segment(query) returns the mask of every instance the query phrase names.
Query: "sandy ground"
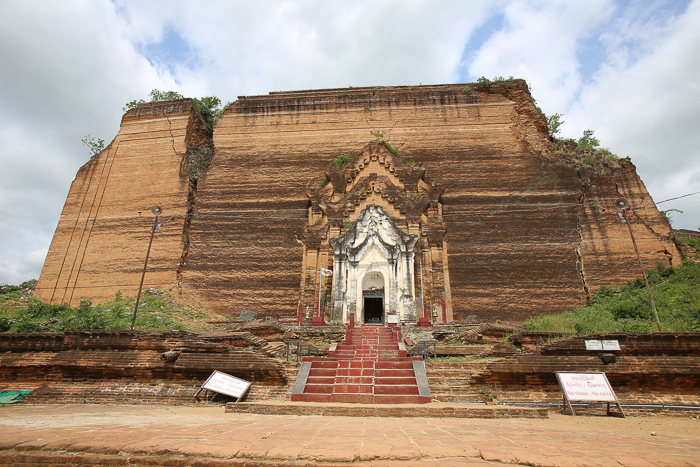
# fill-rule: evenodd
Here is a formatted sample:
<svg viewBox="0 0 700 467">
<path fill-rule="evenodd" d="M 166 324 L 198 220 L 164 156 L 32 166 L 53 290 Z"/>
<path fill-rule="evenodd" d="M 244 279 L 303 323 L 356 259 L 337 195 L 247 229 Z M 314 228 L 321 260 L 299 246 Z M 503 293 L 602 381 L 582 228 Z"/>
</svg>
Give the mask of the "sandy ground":
<svg viewBox="0 0 700 467">
<path fill-rule="evenodd" d="M 223 406 L 137 406 L 115 405 L 63 405 L 59 404 L 39 405 L 12 406 L 0 407 L 0 425 L 10 425 L 26 428 L 52 428 L 66 426 L 112 425 L 119 426 L 152 426 L 172 423 L 181 426 L 198 426 L 230 420 L 237 415 L 225 413 Z M 700 412 L 698 418 L 670 416 L 639 416 L 623 418 L 601 416 L 578 416 L 551 414 L 547 420 L 527 420 L 527 422 L 544 427 L 550 426 L 554 429 L 563 429 L 571 431 L 608 431 L 617 433 L 669 435 L 697 437 L 700 445 Z M 527 419 L 517 419 L 523 422 Z"/>
<path fill-rule="evenodd" d="M 226 412 L 223 406 L 196 406 L 52 405 L 0 406 L 0 463 L 12 463 L 19 459 L 39 461 L 49 453 L 57 463 L 96 455 L 112 461 L 130 459 L 138 465 L 140 456 L 163 463 L 172 462 L 187 465 L 210 465 L 212 460 L 231 459 L 264 460 L 272 465 L 333 465 L 392 466 L 409 461 L 410 466 L 429 461 L 433 465 L 519 465 L 561 467 L 602 465 L 633 467 L 700 467 L 700 419 L 688 417 L 651 416 L 620 418 L 597 416 L 553 415 L 548 419 L 508 418 L 489 419 L 445 418 L 413 418 L 271 415 Z"/>
</svg>

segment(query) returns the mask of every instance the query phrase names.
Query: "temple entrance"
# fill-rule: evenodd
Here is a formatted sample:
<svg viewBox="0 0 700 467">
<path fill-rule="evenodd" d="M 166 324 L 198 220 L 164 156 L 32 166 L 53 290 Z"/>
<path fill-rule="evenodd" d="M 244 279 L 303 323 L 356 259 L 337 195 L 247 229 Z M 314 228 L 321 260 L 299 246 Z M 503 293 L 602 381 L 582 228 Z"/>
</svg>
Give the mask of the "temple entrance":
<svg viewBox="0 0 700 467">
<path fill-rule="evenodd" d="M 384 299 L 383 292 L 381 295 L 376 293 L 363 293 L 364 324 L 379 324 L 384 322 Z"/>
<path fill-rule="evenodd" d="M 329 242 L 334 251 L 333 301 L 334 307 L 333 316 L 339 321 L 346 322 L 353 313 L 359 323 L 384 323 L 387 313 L 395 314 L 405 321 L 414 320 L 414 255 L 413 250 L 419 235 L 409 234 L 401 230 L 380 206 L 372 204 L 366 207 L 344 234 L 337 238 L 330 238 Z"/>
<path fill-rule="evenodd" d="M 380 141 L 372 141 L 339 168 L 333 160 L 322 174 L 307 183 L 306 193 L 309 198 L 308 221 L 300 238 L 304 249 L 300 301 L 305 304 L 318 302 L 318 293 L 325 288 L 331 290 L 329 317 L 332 323 L 348 323 L 352 315 L 359 325 L 365 322 L 364 309 L 370 310 L 367 319 L 387 320 L 389 316 L 403 323 L 415 322 L 422 313 L 416 302 L 416 288 L 420 286 L 420 266 L 425 267 L 426 297 L 428 303 L 439 303 L 444 297 L 446 301 L 447 321 L 452 316 L 445 239 L 446 225 L 443 218 L 441 197 L 445 188 L 428 177 L 426 168 L 409 164 L 394 154 Z M 381 301 L 365 298 L 365 292 L 382 290 Z M 332 280 L 318 274 L 322 266 L 333 270 Z M 375 276 L 377 281 L 370 284 L 367 278 Z M 374 313 L 380 306 L 383 311 Z M 323 183 L 318 182 L 323 174 Z"/>
<path fill-rule="evenodd" d="M 362 286 L 361 307 L 363 314 L 360 321 L 367 324 L 384 324 L 385 282 L 384 276 L 380 270 L 383 269 L 383 264 L 372 263 L 364 274 L 361 285 Z"/>
</svg>

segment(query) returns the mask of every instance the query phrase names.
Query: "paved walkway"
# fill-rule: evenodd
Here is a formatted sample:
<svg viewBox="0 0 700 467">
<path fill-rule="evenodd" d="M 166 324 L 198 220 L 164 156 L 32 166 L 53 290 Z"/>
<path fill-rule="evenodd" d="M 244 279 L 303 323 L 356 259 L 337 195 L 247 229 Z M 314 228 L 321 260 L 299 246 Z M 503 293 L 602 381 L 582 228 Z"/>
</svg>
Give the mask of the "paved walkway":
<svg viewBox="0 0 700 467">
<path fill-rule="evenodd" d="M 197 465 L 202 466 L 247 465 L 267 466 L 284 465 L 396 465 L 400 460 L 402 466 L 415 464 L 444 465 L 618 466 L 700 466 L 700 421 L 688 418 L 656 417 L 615 418 L 554 415 L 544 420 L 521 419 L 395 418 L 227 414 L 222 407 L 187 407 L 80 405 L 20 405 L 0 407 L 0 464 L 30 465 Z"/>
</svg>

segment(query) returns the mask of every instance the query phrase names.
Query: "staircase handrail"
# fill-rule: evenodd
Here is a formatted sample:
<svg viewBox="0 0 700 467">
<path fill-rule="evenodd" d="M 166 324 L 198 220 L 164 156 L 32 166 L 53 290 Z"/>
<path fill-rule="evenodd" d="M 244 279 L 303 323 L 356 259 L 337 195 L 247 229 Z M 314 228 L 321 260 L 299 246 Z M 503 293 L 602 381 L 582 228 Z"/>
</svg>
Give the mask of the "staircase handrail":
<svg viewBox="0 0 700 467">
<path fill-rule="evenodd" d="M 301 357 L 314 355 L 319 356 L 323 354 L 322 350 L 310 344 L 304 342 L 303 339 L 285 339 L 286 351 L 286 360 L 289 361 L 290 351 L 296 355 L 296 362 L 298 362 Z"/>
<path fill-rule="evenodd" d="M 434 360 L 436 360 L 437 356 L 436 349 L 437 340 L 433 339 L 428 340 L 421 340 L 411 347 L 407 349 L 407 355 L 421 355 L 424 361 L 429 360 L 431 351 L 432 351 Z"/>
</svg>

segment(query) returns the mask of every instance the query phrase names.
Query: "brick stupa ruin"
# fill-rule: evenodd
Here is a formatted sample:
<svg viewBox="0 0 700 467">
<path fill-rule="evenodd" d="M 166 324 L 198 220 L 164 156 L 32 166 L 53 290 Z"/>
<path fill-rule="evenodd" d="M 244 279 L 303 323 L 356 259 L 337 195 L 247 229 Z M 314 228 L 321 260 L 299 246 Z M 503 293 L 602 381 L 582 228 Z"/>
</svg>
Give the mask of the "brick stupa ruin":
<svg viewBox="0 0 700 467">
<path fill-rule="evenodd" d="M 119 132 L 111 144 L 82 167 L 73 182 L 36 289 L 36 297 L 48 302 L 76 304 L 82 299 L 107 302 L 118 292 L 136 296 L 150 234 L 152 205 L 159 204 L 169 222 L 156 234 L 144 287 L 183 289 L 214 311 L 237 316 L 243 310 L 256 310 L 278 318 L 296 318 L 298 303 L 312 310 L 322 294 L 324 321 L 346 324 L 352 312 L 359 322 L 386 322 L 391 314 L 408 324 L 420 318 L 422 294 L 433 321 L 458 321 L 475 314 L 482 319 L 522 320 L 532 315 L 560 312 L 582 304 L 602 285 L 621 283 L 640 275 L 626 226 L 621 223 L 613 202 L 623 196 L 632 202 L 630 220 L 645 266 L 679 264 L 682 258 L 673 241 L 673 233 L 628 159 L 619 159 L 604 169 L 569 163 L 553 151 L 544 116 L 535 105 L 524 80 L 477 89 L 463 85 L 408 86 L 285 92 L 240 98 L 223 113 L 210 135 L 189 99 L 144 104 L 124 114 Z M 334 271 L 332 276 L 319 276 L 321 268 Z"/>
</svg>

